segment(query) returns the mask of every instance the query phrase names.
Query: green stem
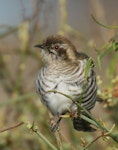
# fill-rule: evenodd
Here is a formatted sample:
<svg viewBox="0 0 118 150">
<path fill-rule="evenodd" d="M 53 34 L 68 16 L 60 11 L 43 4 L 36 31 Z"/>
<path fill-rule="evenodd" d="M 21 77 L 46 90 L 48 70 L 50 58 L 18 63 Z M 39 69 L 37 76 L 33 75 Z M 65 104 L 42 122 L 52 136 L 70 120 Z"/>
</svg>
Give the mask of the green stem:
<svg viewBox="0 0 118 150">
<path fill-rule="evenodd" d="M 90 123 L 97 127 L 99 127 L 97 123 L 91 119 L 83 115 L 80 115 L 80 117 L 84 120 L 85 120 Z"/>
<path fill-rule="evenodd" d="M 87 110 L 78 103 L 75 101 L 69 96 L 61 92 L 59 92 L 55 90 L 50 90 L 52 91 L 47 91 L 49 92 L 58 93 L 68 98 L 74 103 L 81 109 L 87 113 L 87 115 L 91 118 L 85 117 L 87 116 L 81 115 L 80 117 L 85 120 L 97 127 L 107 133 L 104 135 L 103 136 L 107 135 L 105 136 L 110 136 L 114 141 L 118 143 L 118 134 L 114 134 L 103 126 L 104 125 L 100 125 L 102 124 L 96 120 Z"/>
<path fill-rule="evenodd" d="M 97 20 L 93 15 L 91 15 L 92 19 L 99 25 L 105 28 L 112 29 L 118 29 L 118 26 L 111 26 L 105 25 L 98 21 Z"/>
<path fill-rule="evenodd" d="M 53 150 L 59 150 L 54 146 L 50 143 L 50 142 L 41 132 L 33 130 L 45 143 L 49 146 L 51 146 L 49 147 Z"/>
</svg>

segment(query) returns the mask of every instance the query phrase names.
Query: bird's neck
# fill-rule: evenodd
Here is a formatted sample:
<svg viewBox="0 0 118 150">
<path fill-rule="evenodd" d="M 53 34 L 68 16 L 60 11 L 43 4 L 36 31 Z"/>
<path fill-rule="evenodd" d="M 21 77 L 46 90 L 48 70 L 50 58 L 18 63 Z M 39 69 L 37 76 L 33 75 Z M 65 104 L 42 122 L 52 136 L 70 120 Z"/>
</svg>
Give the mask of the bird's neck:
<svg viewBox="0 0 118 150">
<path fill-rule="evenodd" d="M 71 71 L 71 69 L 74 70 L 72 69 L 76 69 L 75 68 L 80 66 L 80 62 L 78 61 L 74 62 L 64 61 L 54 61 L 54 62 L 46 64 L 45 67 L 46 69 L 47 67 L 47 71 L 52 71 L 53 72 L 54 71 L 58 73 L 59 72 L 65 72 L 66 69 Z"/>
</svg>

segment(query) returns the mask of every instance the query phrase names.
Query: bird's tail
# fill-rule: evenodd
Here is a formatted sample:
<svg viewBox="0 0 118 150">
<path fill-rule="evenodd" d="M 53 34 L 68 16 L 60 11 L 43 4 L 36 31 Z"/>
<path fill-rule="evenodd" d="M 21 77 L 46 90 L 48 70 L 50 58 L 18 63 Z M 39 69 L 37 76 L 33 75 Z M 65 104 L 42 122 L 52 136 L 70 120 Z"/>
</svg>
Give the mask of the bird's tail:
<svg viewBox="0 0 118 150">
<path fill-rule="evenodd" d="M 91 124 L 83 119 L 79 117 L 76 118 L 75 116 L 73 119 L 73 123 L 74 129 L 79 130 L 77 131 L 91 132 L 96 131 L 96 129 L 92 127 L 91 128 Z M 88 117 L 85 113 L 84 115 Z"/>
</svg>

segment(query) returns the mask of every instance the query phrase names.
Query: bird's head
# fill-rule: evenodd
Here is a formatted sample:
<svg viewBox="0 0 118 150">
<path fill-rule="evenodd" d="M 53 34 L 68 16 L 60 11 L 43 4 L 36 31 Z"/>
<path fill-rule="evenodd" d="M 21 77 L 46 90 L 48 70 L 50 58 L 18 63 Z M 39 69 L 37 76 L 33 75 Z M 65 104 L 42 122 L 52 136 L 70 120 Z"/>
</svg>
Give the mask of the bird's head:
<svg viewBox="0 0 118 150">
<path fill-rule="evenodd" d="M 42 42 L 44 43 L 37 45 L 34 46 L 41 49 L 41 54 L 44 61 L 48 63 L 54 61 L 71 61 L 75 59 L 76 58 L 76 54 L 77 52 L 73 44 L 66 38 L 62 36 L 58 35 L 54 36 L 51 36 L 47 37 L 47 39 Z"/>
</svg>

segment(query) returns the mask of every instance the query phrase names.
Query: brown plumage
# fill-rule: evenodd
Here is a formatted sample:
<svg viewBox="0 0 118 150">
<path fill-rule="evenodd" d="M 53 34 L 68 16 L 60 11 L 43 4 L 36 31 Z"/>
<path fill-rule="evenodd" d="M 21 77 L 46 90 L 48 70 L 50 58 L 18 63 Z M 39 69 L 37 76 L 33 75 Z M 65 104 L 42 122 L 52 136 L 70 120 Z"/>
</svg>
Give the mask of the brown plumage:
<svg viewBox="0 0 118 150">
<path fill-rule="evenodd" d="M 87 81 L 85 78 L 85 70 L 87 62 L 89 58 L 86 54 L 77 51 L 74 45 L 66 38 L 62 36 L 58 35 L 54 36 L 51 36 L 47 38 L 47 39 L 43 41 L 43 44 L 35 46 L 41 48 L 41 52 L 42 58 L 46 65 L 42 67 L 39 72 L 36 79 L 36 86 L 37 92 L 41 95 L 42 103 L 47 106 L 47 107 L 51 112 L 54 116 L 58 116 L 59 118 L 58 124 L 61 121 L 60 116 L 68 112 L 73 112 L 71 113 L 76 114 L 78 112 L 78 108 L 76 104 L 74 103 L 68 98 L 58 93 L 52 93 L 47 91 L 54 90 L 64 93 L 72 97 L 75 102 L 79 103 L 79 99 L 82 94 L 82 100 L 81 105 L 89 111 L 94 107 L 96 100 L 97 89 L 96 80 L 96 76 L 92 66 L 89 69 L 87 77 Z M 79 131 L 89 131 L 87 132 L 95 131 L 95 129 L 91 127 L 89 123 L 85 121 L 78 116 L 78 118 L 75 114 L 73 117 L 73 124 L 75 129 Z M 58 125 L 56 123 L 56 127 L 53 128 L 54 131 Z M 80 113 L 82 113 L 86 115 L 85 111 Z M 83 91 L 84 88 L 84 93 Z"/>
</svg>

